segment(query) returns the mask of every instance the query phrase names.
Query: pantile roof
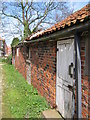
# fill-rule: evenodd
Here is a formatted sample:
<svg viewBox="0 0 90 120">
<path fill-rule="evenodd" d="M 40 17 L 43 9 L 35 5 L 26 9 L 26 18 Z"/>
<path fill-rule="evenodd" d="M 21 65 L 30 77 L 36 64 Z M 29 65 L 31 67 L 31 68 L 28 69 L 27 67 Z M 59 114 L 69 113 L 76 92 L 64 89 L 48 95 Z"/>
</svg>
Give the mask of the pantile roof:
<svg viewBox="0 0 90 120">
<path fill-rule="evenodd" d="M 33 34 L 26 38 L 26 42 L 28 40 L 32 40 L 43 36 L 49 34 L 50 34 L 56 31 L 59 31 L 68 27 L 70 27 L 79 23 L 80 23 L 90 20 L 90 4 L 88 4 L 81 9 L 75 12 L 69 16 L 65 19 L 60 22 L 59 22 L 50 28 L 44 31 L 41 31 Z"/>
</svg>

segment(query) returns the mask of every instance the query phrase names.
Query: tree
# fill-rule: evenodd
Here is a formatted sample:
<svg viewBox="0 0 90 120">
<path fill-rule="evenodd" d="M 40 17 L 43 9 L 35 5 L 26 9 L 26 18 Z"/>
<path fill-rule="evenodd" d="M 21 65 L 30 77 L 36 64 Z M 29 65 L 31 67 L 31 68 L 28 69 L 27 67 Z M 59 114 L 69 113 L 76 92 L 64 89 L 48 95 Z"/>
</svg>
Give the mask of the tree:
<svg viewBox="0 0 90 120">
<path fill-rule="evenodd" d="M 19 41 L 19 39 L 17 38 L 13 38 L 11 45 L 11 47 L 16 47 L 14 46 L 18 45 Z"/>
<path fill-rule="evenodd" d="M 10 3 L 4 2 L 3 1 L 3 5 L 2 14 L 8 17 L 11 17 L 18 20 L 19 22 L 23 27 L 24 35 L 23 35 L 25 39 L 28 35 L 29 35 L 38 30 L 38 29 L 43 27 L 43 28 L 49 25 L 49 26 L 56 23 L 59 20 L 61 20 L 68 15 L 72 13 L 72 10 L 68 9 L 70 8 L 68 7 L 66 2 L 54 2 L 54 0 L 48 0 L 48 2 L 44 2 L 40 3 L 41 2 L 33 2 L 33 0 L 29 1 L 30 0 L 14 0 L 14 2 L 8 2 Z M 66 12 L 67 10 L 68 11 L 67 13 L 69 14 L 66 14 Z M 59 16 L 61 17 L 56 17 Z M 62 16 L 63 14 L 63 18 Z"/>
</svg>

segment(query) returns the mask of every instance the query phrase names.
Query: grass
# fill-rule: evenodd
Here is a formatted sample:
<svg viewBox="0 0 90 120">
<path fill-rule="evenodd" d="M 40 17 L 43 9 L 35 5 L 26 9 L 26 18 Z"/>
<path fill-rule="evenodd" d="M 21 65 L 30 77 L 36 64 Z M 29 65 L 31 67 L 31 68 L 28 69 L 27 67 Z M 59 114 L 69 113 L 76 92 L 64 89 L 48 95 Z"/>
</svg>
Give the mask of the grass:
<svg viewBox="0 0 90 120">
<path fill-rule="evenodd" d="M 4 81 L 3 89 L 4 87 L 3 94 L 4 92 L 3 97 L 3 118 L 41 118 L 41 112 L 44 110 L 48 109 L 49 107 L 45 99 L 39 95 L 38 94 L 37 90 L 31 85 L 28 84 L 22 76 L 17 70 L 15 70 L 14 66 L 6 64 L 3 67 L 4 74 L 4 78 L 3 83 Z"/>
<path fill-rule="evenodd" d="M 0 56 L 0 62 L 2 62 L 2 58 Z"/>
<path fill-rule="evenodd" d="M 6 62 L 6 58 L 2 57 L 0 57 L 0 62 L 4 62 L 5 63 Z"/>
</svg>

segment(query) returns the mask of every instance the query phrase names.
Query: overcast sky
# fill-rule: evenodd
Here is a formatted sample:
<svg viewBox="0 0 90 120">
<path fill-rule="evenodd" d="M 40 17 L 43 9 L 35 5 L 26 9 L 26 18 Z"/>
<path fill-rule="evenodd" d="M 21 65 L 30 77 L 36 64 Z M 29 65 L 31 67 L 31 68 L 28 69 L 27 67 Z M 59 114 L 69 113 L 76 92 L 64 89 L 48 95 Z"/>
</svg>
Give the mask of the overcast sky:
<svg viewBox="0 0 90 120">
<path fill-rule="evenodd" d="M 11 43 L 14 37 L 19 37 L 20 39 L 20 34 L 22 33 L 17 34 L 18 30 L 18 28 L 16 29 L 15 25 L 19 24 L 18 23 L 17 20 L 16 20 L 12 18 L 13 19 L 9 18 L 5 18 L 5 21 L 3 25 L 6 24 L 5 30 L 3 30 L 3 27 L 1 21 L 1 16 L 0 18 L 0 37 L 5 39 L 8 46 L 10 46 Z M 86 5 L 89 1 L 90 0 L 76 0 L 78 2 L 75 2 L 75 0 L 68 0 L 70 1 L 70 7 L 74 7 L 74 11 L 76 11 L 80 9 Z M 0 3 L 0 7 L 1 9 L 1 5 Z M 37 0 L 39 1 L 41 0 Z M 61 0 L 57 0 L 59 1 Z"/>
</svg>

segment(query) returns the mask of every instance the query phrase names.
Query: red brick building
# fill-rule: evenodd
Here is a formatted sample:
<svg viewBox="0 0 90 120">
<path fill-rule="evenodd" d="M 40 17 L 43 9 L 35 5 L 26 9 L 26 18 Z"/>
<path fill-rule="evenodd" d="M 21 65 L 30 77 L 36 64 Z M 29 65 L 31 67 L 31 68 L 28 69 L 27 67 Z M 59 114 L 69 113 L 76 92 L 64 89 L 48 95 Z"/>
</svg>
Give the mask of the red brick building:
<svg viewBox="0 0 90 120">
<path fill-rule="evenodd" d="M 19 44 L 14 48 L 13 49 L 13 57 L 12 62 L 15 66 L 18 71 L 24 76 L 27 81 L 35 87 L 36 87 L 38 91 L 41 95 L 45 97 L 48 102 L 53 108 L 57 108 L 57 109 L 61 114 L 64 118 L 72 118 L 76 116 L 74 115 L 78 115 L 75 117 L 82 118 L 89 118 L 90 120 L 90 67 L 89 63 L 90 59 L 89 51 L 90 40 L 89 42 L 90 36 L 89 32 L 90 28 L 90 4 L 87 5 L 80 10 L 74 13 L 62 21 L 56 24 L 49 29 L 37 33 L 27 38 L 24 42 Z"/>
<path fill-rule="evenodd" d="M 0 56 L 3 57 L 1 56 L 5 57 L 3 56 L 9 56 L 11 53 L 11 47 L 7 46 L 7 45 L 4 39 L 0 38 Z"/>
<path fill-rule="evenodd" d="M 11 53 L 11 47 L 6 45 L 5 49 L 6 53 L 5 51 L 5 56 L 9 56 Z"/>
<path fill-rule="evenodd" d="M 0 57 L 5 56 L 6 52 L 6 43 L 4 39 L 0 38 Z"/>
</svg>

